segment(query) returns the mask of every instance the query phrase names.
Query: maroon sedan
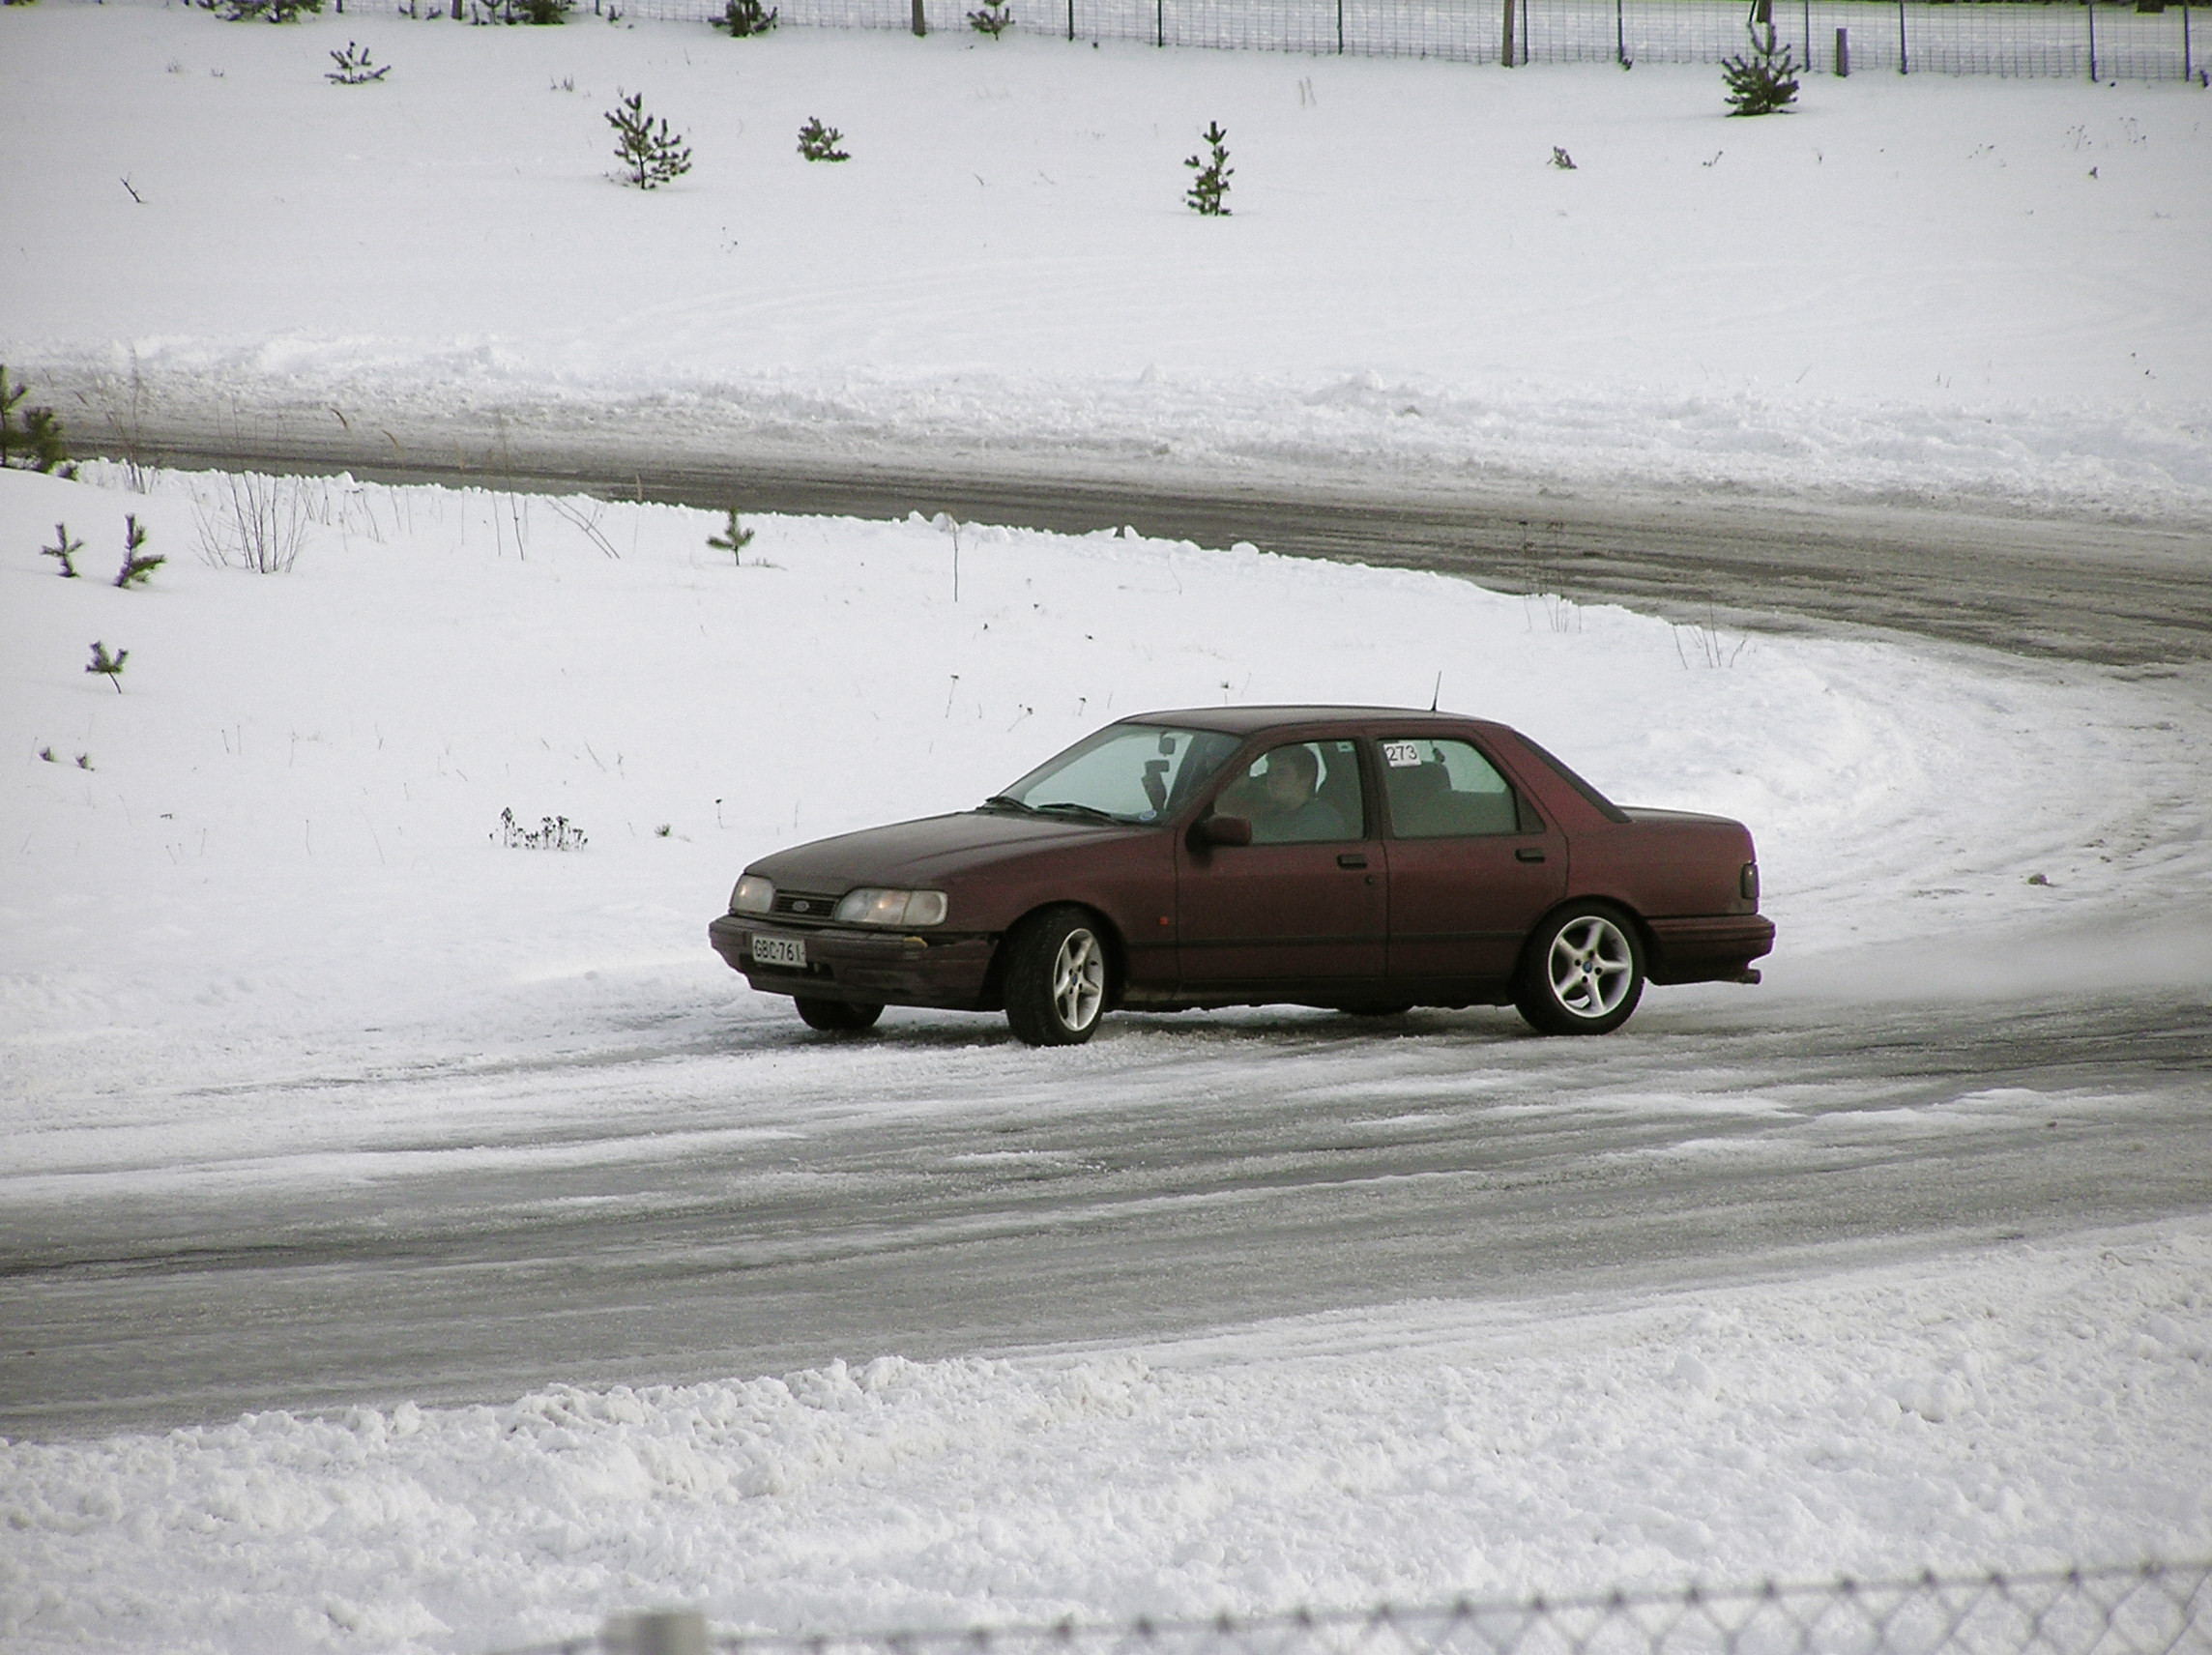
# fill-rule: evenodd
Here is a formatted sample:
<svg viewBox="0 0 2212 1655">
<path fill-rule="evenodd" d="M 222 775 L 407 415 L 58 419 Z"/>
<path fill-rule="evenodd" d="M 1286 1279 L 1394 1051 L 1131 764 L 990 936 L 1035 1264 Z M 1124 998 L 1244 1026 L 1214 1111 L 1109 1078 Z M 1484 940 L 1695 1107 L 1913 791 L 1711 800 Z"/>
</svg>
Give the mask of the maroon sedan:
<svg viewBox="0 0 2212 1655">
<path fill-rule="evenodd" d="M 1497 722 L 1383 708 L 1195 709 L 1133 716 L 1100 730 L 972 810 L 850 833 L 778 853 L 748 866 L 709 934 L 715 949 L 759 991 L 791 996 L 806 1024 L 824 1031 L 864 1031 L 887 1003 L 1004 1012 L 1018 1038 L 1038 1045 L 1087 1041 L 1110 1007 L 1166 1010 L 1289 1002 L 1364 1013 L 1509 1003 L 1544 1033 L 1604 1033 L 1629 1018 L 1646 983 L 1760 980 L 1750 962 L 1770 951 L 1775 928 L 1758 913 L 1759 875 L 1749 830 L 1723 817 L 1616 806 L 1528 739 Z"/>
</svg>

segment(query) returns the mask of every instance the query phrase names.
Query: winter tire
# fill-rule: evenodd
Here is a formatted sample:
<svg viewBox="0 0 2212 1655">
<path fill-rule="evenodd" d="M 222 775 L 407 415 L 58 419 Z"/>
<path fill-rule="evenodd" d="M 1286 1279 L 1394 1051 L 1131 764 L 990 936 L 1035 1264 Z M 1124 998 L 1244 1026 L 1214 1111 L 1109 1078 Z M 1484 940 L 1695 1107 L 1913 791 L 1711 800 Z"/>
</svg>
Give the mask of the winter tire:
<svg viewBox="0 0 2212 1655">
<path fill-rule="evenodd" d="M 1531 937 L 1522 964 L 1515 1003 L 1523 1018 L 1538 1031 L 1551 1034 L 1604 1034 L 1621 1026 L 1635 1010 L 1644 983 L 1644 955 L 1634 922 L 1609 905 L 1572 905 L 1552 915 Z"/>
<path fill-rule="evenodd" d="M 884 1007 L 879 1004 L 798 997 L 795 1005 L 801 1020 L 810 1028 L 827 1032 L 860 1032 L 872 1028 L 881 1016 Z"/>
<path fill-rule="evenodd" d="M 1003 991 L 1008 1024 L 1018 1040 L 1037 1046 L 1080 1044 L 1091 1038 L 1107 1006 L 1109 973 L 1106 948 L 1091 915 L 1072 906 L 1049 909 L 1025 921 L 1007 940 Z"/>
</svg>

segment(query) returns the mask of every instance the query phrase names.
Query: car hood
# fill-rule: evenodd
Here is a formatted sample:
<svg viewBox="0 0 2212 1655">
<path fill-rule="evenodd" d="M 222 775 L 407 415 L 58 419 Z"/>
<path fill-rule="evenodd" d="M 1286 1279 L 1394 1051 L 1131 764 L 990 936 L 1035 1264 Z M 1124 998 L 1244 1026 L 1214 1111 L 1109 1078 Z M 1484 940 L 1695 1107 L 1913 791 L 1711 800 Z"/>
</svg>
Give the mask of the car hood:
<svg viewBox="0 0 2212 1655">
<path fill-rule="evenodd" d="M 989 865 L 1064 844 L 1150 832 L 1157 828 L 1012 815 L 994 811 L 973 811 L 925 818 L 831 837 L 777 853 L 751 864 L 746 872 L 766 877 L 779 888 L 837 894 L 856 886 L 928 887 Z"/>
</svg>

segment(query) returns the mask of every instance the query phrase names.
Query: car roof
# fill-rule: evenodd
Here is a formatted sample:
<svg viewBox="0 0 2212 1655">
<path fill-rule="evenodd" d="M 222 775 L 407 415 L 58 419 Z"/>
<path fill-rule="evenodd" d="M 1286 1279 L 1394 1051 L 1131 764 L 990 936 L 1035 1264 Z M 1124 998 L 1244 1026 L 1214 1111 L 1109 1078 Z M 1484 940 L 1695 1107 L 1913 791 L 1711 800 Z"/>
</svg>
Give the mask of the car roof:
<svg viewBox="0 0 2212 1655">
<path fill-rule="evenodd" d="M 1347 705 L 1226 706 L 1161 711 L 1128 715 L 1117 722 L 1139 725 L 1170 725 L 1243 736 L 1274 728 L 1339 722 L 1370 723 L 1381 720 L 1460 725 L 1487 722 L 1452 712 L 1379 706 Z"/>
</svg>

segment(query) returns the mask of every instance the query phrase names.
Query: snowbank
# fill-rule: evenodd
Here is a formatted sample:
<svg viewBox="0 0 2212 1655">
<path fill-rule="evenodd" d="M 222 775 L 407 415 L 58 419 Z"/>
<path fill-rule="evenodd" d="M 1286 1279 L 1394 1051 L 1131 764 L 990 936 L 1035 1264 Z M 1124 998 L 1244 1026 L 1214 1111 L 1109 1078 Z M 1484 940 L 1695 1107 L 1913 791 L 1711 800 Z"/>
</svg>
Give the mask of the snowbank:
<svg viewBox="0 0 2212 1655">
<path fill-rule="evenodd" d="M 1553 1299 L 1505 1309 L 1434 1304 L 1236 1331 L 1217 1340 L 1108 1354 L 917 1364 L 893 1357 L 729 1383 L 597 1392 L 559 1387 L 500 1407 L 252 1414 L 225 1426 L 68 1445 L 0 1444 L 0 1634 L 15 1651 L 480 1650 L 590 1630 L 608 1611 L 672 1601 L 700 1604 L 719 1625 L 786 1631 L 1256 1610 L 1729 1580 L 2205 1555 L 2212 1540 L 2212 1226 L 2133 1236 L 1635 1304 Z"/>
</svg>

